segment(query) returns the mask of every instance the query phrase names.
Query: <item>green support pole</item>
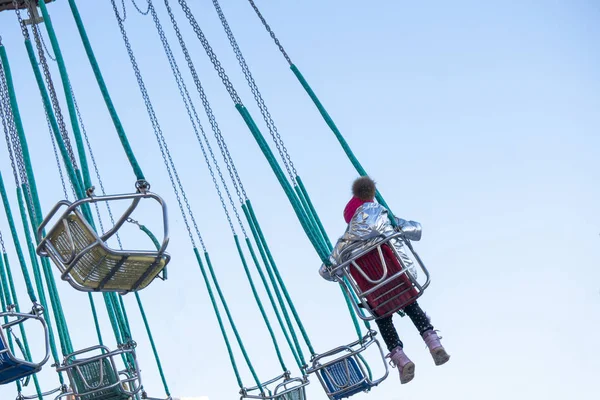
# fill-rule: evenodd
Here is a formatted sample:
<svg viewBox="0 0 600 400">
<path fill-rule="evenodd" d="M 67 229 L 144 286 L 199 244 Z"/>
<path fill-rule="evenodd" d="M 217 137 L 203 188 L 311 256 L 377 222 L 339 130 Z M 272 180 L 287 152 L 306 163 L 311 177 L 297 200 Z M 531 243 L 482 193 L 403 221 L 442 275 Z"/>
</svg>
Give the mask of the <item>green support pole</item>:
<svg viewBox="0 0 600 400">
<path fill-rule="evenodd" d="M 315 228 L 305 213 L 303 208 L 295 193 L 284 174 L 276 159 L 247 109 L 242 104 L 236 104 L 236 108 L 244 120 L 269 163 L 279 182 L 287 196 L 302 226 L 318 254 L 322 262 L 329 264 L 328 253 L 325 244 L 320 240 Z"/>
<path fill-rule="evenodd" d="M 98 84 L 118 135 L 135 175 L 138 180 L 145 180 L 144 175 L 139 165 L 127 138 L 125 131 L 117 113 L 101 72 L 90 42 L 84 27 L 79 11 L 74 0 L 69 0 L 69 4 L 88 58 Z M 45 4 L 41 4 L 42 13 L 48 14 L 46 8 Z"/>
<path fill-rule="evenodd" d="M 63 57 L 50 16 L 49 15 L 44 0 L 39 0 L 39 7 L 41 8 L 45 26 L 54 52 L 60 75 L 67 105 L 73 133 L 76 143 L 83 175 L 84 189 L 92 187 L 87 159 L 76 112 L 71 91 L 71 86 Z"/>
<path fill-rule="evenodd" d="M 291 64 L 290 68 L 315 105 L 328 126 L 336 137 L 342 148 L 356 170 L 361 176 L 366 176 L 368 175 L 366 171 L 362 166 L 333 120 L 313 90 L 297 67 L 293 64 Z M 387 209 L 388 208 L 390 220 L 395 227 L 396 223 L 392 212 L 379 191 L 377 191 L 376 194 L 377 201 Z"/>
</svg>

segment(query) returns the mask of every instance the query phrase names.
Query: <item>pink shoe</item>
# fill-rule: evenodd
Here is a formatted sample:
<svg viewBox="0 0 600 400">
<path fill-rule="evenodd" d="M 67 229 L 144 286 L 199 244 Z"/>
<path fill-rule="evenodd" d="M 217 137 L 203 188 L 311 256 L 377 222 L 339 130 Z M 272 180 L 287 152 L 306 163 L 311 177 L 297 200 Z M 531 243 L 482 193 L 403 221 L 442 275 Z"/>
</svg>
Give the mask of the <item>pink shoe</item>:
<svg viewBox="0 0 600 400">
<path fill-rule="evenodd" d="M 397 367 L 399 371 L 401 384 L 405 384 L 409 382 L 414 378 L 415 372 L 415 365 L 406 355 L 401 347 L 397 347 L 391 351 L 386 358 L 390 357 L 390 363 L 393 367 Z"/>
<path fill-rule="evenodd" d="M 428 330 L 422 334 L 423 339 L 428 347 L 436 365 L 438 366 L 446 363 L 450 359 L 450 355 L 449 355 L 441 344 L 440 339 L 441 339 L 434 330 Z"/>
</svg>

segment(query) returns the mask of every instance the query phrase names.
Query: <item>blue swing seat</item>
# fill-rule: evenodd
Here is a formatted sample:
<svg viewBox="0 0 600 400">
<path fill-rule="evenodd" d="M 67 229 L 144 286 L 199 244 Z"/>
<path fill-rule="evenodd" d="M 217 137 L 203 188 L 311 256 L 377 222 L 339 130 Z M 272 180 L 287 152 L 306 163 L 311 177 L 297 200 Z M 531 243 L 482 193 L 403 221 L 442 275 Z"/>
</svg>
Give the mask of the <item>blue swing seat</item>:
<svg viewBox="0 0 600 400">
<path fill-rule="evenodd" d="M 375 339 L 376 331 L 369 331 L 364 337 L 350 344 L 341 346 L 319 355 L 315 354 L 312 359 L 312 366 L 306 370 L 307 374 L 315 374 L 318 378 L 327 395 L 330 400 L 338 400 L 349 397 L 361 392 L 367 392 L 387 378 L 389 371 L 380 343 Z M 370 368 L 362 354 L 368 349 L 375 344 L 376 352 L 380 357 L 385 370 L 381 376 L 373 380 Z"/>
<path fill-rule="evenodd" d="M 43 309 L 34 307 L 32 314 L 27 314 L 17 313 L 13 311 L 5 312 L 0 312 L 0 318 L 17 318 L 0 326 L 0 385 L 10 383 L 32 375 L 40 371 L 48 359 L 49 355 L 48 333 L 46 325 L 41 315 Z M 11 328 L 32 319 L 38 320 L 41 323 L 44 330 L 46 342 L 46 353 L 44 359 L 39 363 L 35 363 L 16 357 L 8 342 L 8 338 L 11 333 Z M 22 351 L 24 349 L 19 345 Z"/>
<path fill-rule="evenodd" d="M 31 363 L 10 358 L 6 353 L 7 349 L 6 345 L 2 339 L 0 339 L 0 361 L 0 385 L 10 383 L 39 372 L 42 369 L 36 365 Z"/>
<path fill-rule="evenodd" d="M 360 392 L 369 390 L 371 387 L 363 373 L 354 359 L 350 357 L 323 368 L 320 372 L 322 378 L 327 387 L 328 391 L 333 399 L 338 400 L 344 398 L 350 397 Z"/>
</svg>

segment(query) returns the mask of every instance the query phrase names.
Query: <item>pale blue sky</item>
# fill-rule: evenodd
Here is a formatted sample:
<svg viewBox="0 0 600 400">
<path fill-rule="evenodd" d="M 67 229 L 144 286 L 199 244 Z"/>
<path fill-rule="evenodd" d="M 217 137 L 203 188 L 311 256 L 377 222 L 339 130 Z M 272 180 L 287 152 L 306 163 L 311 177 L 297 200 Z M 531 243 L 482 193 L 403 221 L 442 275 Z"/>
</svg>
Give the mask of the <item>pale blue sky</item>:
<svg viewBox="0 0 600 400">
<path fill-rule="evenodd" d="M 427 2 L 385 1 L 376 3 L 308 0 L 264 1 L 257 2 L 289 53 L 310 82 L 397 215 L 422 222 L 425 234 L 417 247 L 432 274 L 433 283 L 420 302 L 442 334 L 452 358 L 446 366 L 436 368 L 410 321 L 398 318 L 397 323 L 407 353 L 417 364 L 415 381 L 401 387 L 395 369 L 381 386 L 355 399 L 553 399 L 597 397 L 594 383 L 600 369 L 595 333 L 600 327 L 600 184 L 600 58 L 598 54 L 600 5 L 593 1 L 489 1 Z M 236 398 L 238 390 L 210 304 L 165 172 L 109 1 L 77 2 L 113 99 L 151 186 L 170 203 L 172 228 L 170 280 L 155 283 L 142 294 L 174 396 L 208 396 L 212 400 Z M 318 276 L 319 262 L 281 189 L 186 22 L 176 1 L 172 2 L 210 100 L 273 251 L 318 352 L 354 340 L 353 330 L 338 289 Z M 262 380 L 279 374 L 279 367 L 234 249 L 233 241 L 193 134 L 151 19 L 140 16 L 126 0 L 130 38 L 158 116 L 236 320 Z M 295 163 L 332 239 L 344 232 L 342 213 L 355 172 L 245 0 L 222 0 L 222 6 Z M 109 192 L 132 191 L 134 182 L 80 42 L 67 2 L 59 0 L 49 8 L 106 186 Z M 62 195 L 39 96 L 13 12 L 0 13 L 0 31 L 9 56 L 45 211 Z M 188 2 L 249 110 L 260 117 L 210 1 Z M 75 347 L 86 347 L 96 342 L 86 297 L 58 281 Z M 146 387 L 153 397 L 163 392 L 133 297 L 126 297 Z M 155 3 L 177 57 L 181 56 L 162 1 Z M 0 169 L 11 192 L 14 184 L 4 144 L 0 148 Z M 58 383 L 49 363 L 40 376 L 47 389 Z M 315 378 L 308 389 L 309 399 L 325 399 Z M 14 385 L 0 387 L 1 399 L 15 398 Z M 18 265 L 11 243 L 7 240 L 14 270 Z M 0 229 L 9 240 L 5 217 L 1 217 Z M 247 370 L 242 369 L 245 385 L 253 385 Z M 29 303 L 24 291 L 20 291 L 22 308 Z M 110 338 L 109 323 L 104 315 L 105 337 Z M 297 372 L 287 350 L 288 366 Z"/>
</svg>

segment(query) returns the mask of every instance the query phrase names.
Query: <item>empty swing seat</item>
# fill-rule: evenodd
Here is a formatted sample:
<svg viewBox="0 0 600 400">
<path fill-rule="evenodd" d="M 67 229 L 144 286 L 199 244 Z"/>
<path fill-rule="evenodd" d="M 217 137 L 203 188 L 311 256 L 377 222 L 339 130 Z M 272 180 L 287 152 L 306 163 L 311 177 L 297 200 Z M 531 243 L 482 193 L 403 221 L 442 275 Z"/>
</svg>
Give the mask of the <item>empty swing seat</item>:
<svg viewBox="0 0 600 400">
<path fill-rule="evenodd" d="M 2 338 L 0 342 L 0 364 L 0 385 L 6 384 L 34 374 L 40 371 L 42 368 L 31 363 L 10 359 L 6 353 L 7 348 Z"/>
<path fill-rule="evenodd" d="M 330 400 L 337 400 L 349 397 L 361 392 L 365 392 L 378 385 L 387 378 L 389 372 L 383 351 L 379 343 L 375 338 L 376 332 L 370 331 L 366 336 L 359 340 L 348 345 L 338 347 L 325 353 L 315 356 L 312 361 L 312 365 L 307 371 L 307 373 L 315 373 L 323 387 L 327 395 Z M 385 369 L 385 373 L 377 379 L 373 379 L 371 375 L 370 370 L 361 355 L 373 344 L 378 350 L 378 354 Z"/>
<path fill-rule="evenodd" d="M 129 400 L 141 390 L 141 380 L 135 358 L 135 354 L 132 348 L 125 348 L 111 352 L 105 346 L 96 346 L 66 356 L 62 366 L 57 371 L 66 371 L 70 381 L 72 393 L 77 400 Z M 133 361 L 133 365 L 130 369 L 123 371 L 118 371 L 114 357 L 126 354 L 125 358 Z M 76 360 L 75 356 L 99 350 L 101 355 Z"/>
<path fill-rule="evenodd" d="M 244 388 L 240 391 L 241 399 L 279 400 L 306 400 L 306 395 L 305 388 L 310 382 L 305 378 L 292 378 L 288 370 L 281 375 L 262 384 L 251 388 Z M 277 384 L 273 389 L 270 389 L 268 385 Z"/>
<path fill-rule="evenodd" d="M 78 399 L 85 400 L 128 400 L 130 396 L 122 391 L 119 385 L 120 379 L 111 367 L 109 360 L 104 359 L 81 365 L 74 375 L 74 386 L 79 393 L 84 393 L 92 388 L 106 387 L 107 389 L 92 393 L 80 395 Z M 103 377 L 100 376 L 100 370 L 103 370 Z"/>
<path fill-rule="evenodd" d="M 50 257 L 62 273 L 62 279 L 67 281 L 78 290 L 128 293 L 146 288 L 164 269 L 170 260 L 170 256 L 165 251 L 168 241 L 168 230 L 166 206 L 160 197 L 149 192 L 135 194 L 84 198 L 76 202 L 61 201 L 52 210 L 38 229 L 38 237 L 40 241 L 37 254 Z M 151 198 L 157 201 L 163 208 L 164 237 L 162 245 L 157 251 L 128 251 L 111 249 L 106 243 L 107 239 L 115 234 L 132 213 L 142 198 Z M 102 201 L 124 200 L 129 198 L 133 202 L 122 216 L 106 234 L 99 236 L 85 218 L 78 208 L 87 204 Z M 68 207 L 45 237 L 44 228 L 62 207 Z"/>
<path fill-rule="evenodd" d="M 322 378 L 325 383 L 328 392 L 333 399 L 338 400 L 343 398 L 350 397 L 355 394 L 369 390 L 370 386 L 354 358 L 347 358 L 323 368 L 320 373 Z"/>
<path fill-rule="evenodd" d="M 295 388 L 285 393 L 279 395 L 275 395 L 274 400 L 305 400 L 306 396 L 304 387 L 298 387 L 300 388 Z"/>
<path fill-rule="evenodd" d="M 49 355 L 48 333 L 46 324 L 42 317 L 35 314 L 25 314 L 13 312 L 4 312 L 0 314 L 0 318 L 9 317 L 14 317 L 18 319 L 4 324 L 0 330 L 0 385 L 10 383 L 32 375 L 40 371 L 48 359 Z M 35 363 L 22 359 L 17 358 L 11 349 L 8 341 L 8 337 L 5 331 L 10 335 L 10 330 L 14 326 L 20 324 L 30 319 L 34 319 L 39 321 L 42 325 L 44 330 L 46 341 L 46 354 L 43 360 L 39 363 Z"/>
</svg>

